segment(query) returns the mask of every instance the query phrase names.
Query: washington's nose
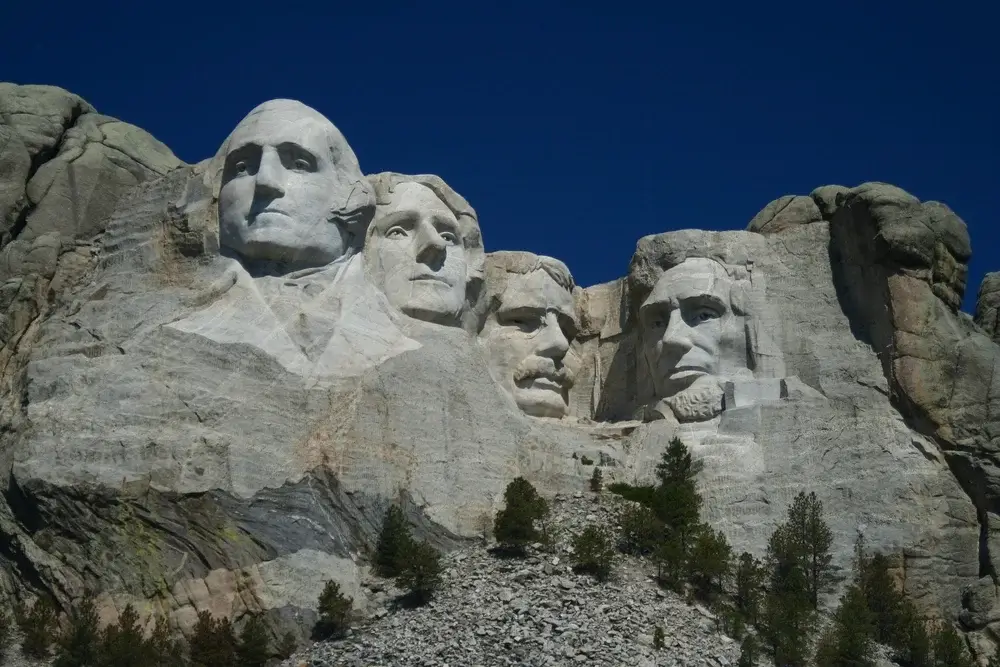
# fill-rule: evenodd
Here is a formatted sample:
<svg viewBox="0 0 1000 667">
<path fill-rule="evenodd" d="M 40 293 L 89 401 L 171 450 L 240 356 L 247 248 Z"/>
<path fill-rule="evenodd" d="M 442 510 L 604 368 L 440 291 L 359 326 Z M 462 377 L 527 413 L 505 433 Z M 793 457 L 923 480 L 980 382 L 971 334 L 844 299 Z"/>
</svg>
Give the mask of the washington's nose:
<svg viewBox="0 0 1000 667">
<path fill-rule="evenodd" d="M 417 246 L 416 258 L 418 262 L 429 264 L 440 262 L 444 256 L 446 249 L 446 245 L 445 241 L 430 222 L 423 221 L 417 226 L 415 242 Z"/>
<path fill-rule="evenodd" d="M 545 325 L 539 335 L 540 338 L 537 351 L 538 355 L 560 360 L 565 356 L 569 349 L 569 341 L 559 325 L 558 319 L 553 313 L 547 313 L 545 319 Z"/>
<path fill-rule="evenodd" d="M 260 164 L 255 179 L 255 188 L 258 195 L 274 198 L 283 196 L 285 192 L 284 188 L 283 169 L 278 154 L 273 151 L 265 151 L 261 156 Z"/>
<path fill-rule="evenodd" d="M 667 327 L 661 340 L 664 353 L 679 359 L 694 346 L 691 340 L 691 328 L 684 319 L 678 308 L 670 313 Z"/>
</svg>

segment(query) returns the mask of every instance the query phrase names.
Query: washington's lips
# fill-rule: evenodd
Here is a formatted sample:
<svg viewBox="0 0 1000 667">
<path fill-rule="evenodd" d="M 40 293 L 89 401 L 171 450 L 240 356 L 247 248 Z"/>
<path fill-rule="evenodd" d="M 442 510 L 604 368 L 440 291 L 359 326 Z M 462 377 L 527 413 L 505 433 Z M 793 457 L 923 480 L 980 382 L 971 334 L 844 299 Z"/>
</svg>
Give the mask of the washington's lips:
<svg viewBox="0 0 1000 667">
<path fill-rule="evenodd" d="M 567 380 L 565 377 L 559 375 L 545 374 L 539 374 L 526 377 L 522 381 L 523 384 L 527 384 L 537 388 L 543 388 L 557 391 L 561 391 L 566 388 Z"/>
<path fill-rule="evenodd" d="M 674 377 L 681 377 L 693 374 L 708 374 L 708 370 L 702 366 L 696 365 L 678 365 L 668 371 L 669 376 Z"/>
</svg>

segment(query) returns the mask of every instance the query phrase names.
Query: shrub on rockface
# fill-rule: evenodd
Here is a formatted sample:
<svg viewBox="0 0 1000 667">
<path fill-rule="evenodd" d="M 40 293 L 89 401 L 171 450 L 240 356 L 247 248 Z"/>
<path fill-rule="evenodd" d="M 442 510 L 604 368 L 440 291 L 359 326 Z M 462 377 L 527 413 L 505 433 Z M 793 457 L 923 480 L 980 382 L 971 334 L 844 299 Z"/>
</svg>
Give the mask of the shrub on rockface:
<svg viewBox="0 0 1000 667">
<path fill-rule="evenodd" d="M 24 656 L 35 659 L 41 659 L 49 657 L 51 649 L 57 630 L 55 609 L 52 603 L 46 598 L 40 597 L 30 606 L 20 602 L 15 608 L 15 619 L 22 636 L 21 652 Z"/>
<path fill-rule="evenodd" d="M 577 572 L 591 574 L 599 580 L 604 581 L 610 577 L 616 553 L 614 545 L 611 538 L 604 529 L 594 525 L 589 525 L 581 533 L 573 538 L 572 544 L 573 550 L 572 561 L 574 568 Z"/>
<path fill-rule="evenodd" d="M 69 624 L 65 631 L 59 636 L 53 667 L 86 667 L 97 664 L 101 634 L 99 628 L 99 622 L 94 597 L 88 594 L 84 596 L 70 614 Z"/>
<path fill-rule="evenodd" d="M 703 601 L 710 603 L 720 598 L 723 593 L 723 587 L 731 572 L 732 560 L 732 550 L 723 533 L 705 527 L 694 540 L 688 564 L 689 580 L 693 587 L 696 596 Z"/>
<path fill-rule="evenodd" d="M 933 659 L 931 663 L 932 667 L 975 667 L 975 663 L 970 655 L 965 642 L 950 623 L 942 623 L 934 635 L 932 641 L 932 649 Z"/>
<path fill-rule="evenodd" d="M 636 556 L 647 557 L 653 555 L 663 538 L 664 526 L 649 507 L 637 504 L 630 504 L 621 511 L 618 523 L 620 527 L 618 549 L 624 553 Z"/>
<path fill-rule="evenodd" d="M 345 596 L 341 591 L 339 583 L 328 579 L 319 597 L 318 606 L 319 619 L 314 629 L 315 636 L 319 639 L 338 639 L 344 637 L 349 627 L 353 598 Z"/>
<path fill-rule="evenodd" d="M 415 605 L 425 604 L 439 588 L 442 581 L 442 569 L 440 553 L 432 546 L 425 542 L 417 542 L 411 549 L 406 563 L 397 579 L 398 584 L 408 590 L 406 602 Z"/>
<path fill-rule="evenodd" d="M 0 633 L 0 664 L 4 664 L 11 645 L 13 641 L 13 633 L 15 622 L 11 613 L 7 611 L 5 603 L 0 603 Z"/>
<path fill-rule="evenodd" d="M 267 629 L 262 617 L 258 615 L 252 615 L 244 624 L 240 632 L 236 653 L 237 659 L 237 667 L 265 667 L 270 655 L 269 646 L 269 637 Z"/>
<path fill-rule="evenodd" d="M 413 542 L 405 516 L 401 508 L 396 505 L 391 505 L 385 513 L 376 547 L 374 563 L 376 573 L 380 576 L 387 578 L 394 578 L 399 574 L 408 552 L 412 549 Z"/>
<path fill-rule="evenodd" d="M 494 523 L 494 535 L 502 548 L 514 554 L 521 555 L 528 544 L 538 541 L 541 537 L 535 522 L 543 519 L 548 513 L 548 505 L 528 481 L 521 476 L 509 483 L 505 491 L 505 507 L 497 513 Z"/>
<path fill-rule="evenodd" d="M 183 640 L 174 636 L 170 629 L 168 620 L 166 616 L 158 616 L 148 641 L 152 660 L 149 667 L 186 667 L 187 663 L 185 656 L 185 644 Z"/>
<path fill-rule="evenodd" d="M 595 493 L 601 493 L 603 486 L 603 473 L 599 467 L 595 467 L 590 480 L 590 490 Z"/>
<path fill-rule="evenodd" d="M 139 616 L 133 605 L 127 604 L 120 614 L 117 623 L 107 625 L 100 634 L 99 652 L 100 656 L 100 667 L 149 667 L 157 664 L 157 657 L 153 650 L 152 641 L 147 641 L 142 628 L 139 624 Z"/>
<path fill-rule="evenodd" d="M 237 641 L 230 622 L 227 618 L 215 619 L 209 611 L 200 611 L 189 644 L 191 667 L 231 667 L 235 665 Z"/>
<path fill-rule="evenodd" d="M 763 586 L 766 576 L 763 564 L 748 552 L 743 552 L 740 556 L 734 577 L 734 588 L 733 603 L 734 609 L 744 627 L 756 625 L 759 618 L 760 603 L 763 593 Z"/>
<path fill-rule="evenodd" d="M 656 467 L 655 473 L 659 482 L 653 491 L 651 507 L 686 557 L 692 541 L 700 526 L 700 511 L 702 500 L 696 488 L 696 477 L 702 468 L 701 462 L 694 462 L 689 451 L 679 438 L 675 437 L 670 442 Z"/>
<path fill-rule="evenodd" d="M 285 633 L 279 641 L 276 650 L 277 657 L 283 660 L 289 658 L 296 651 L 298 644 L 296 637 L 291 631 Z"/>
<path fill-rule="evenodd" d="M 840 604 L 833 617 L 832 622 L 823 634 L 818 645 L 815 659 L 816 667 L 874 667 L 875 661 L 873 636 L 875 621 L 866 601 L 863 591 L 855 584 L 850 587 L 841 599 Z"/>
<path fill-rule="evenodd" d="M 653 638 L 653 649 L 659 650 L 663 648 L 665 641 L 665 637 L 663 629 L 660 625 L 656 625 L 654 629 Z"/>
</svg>

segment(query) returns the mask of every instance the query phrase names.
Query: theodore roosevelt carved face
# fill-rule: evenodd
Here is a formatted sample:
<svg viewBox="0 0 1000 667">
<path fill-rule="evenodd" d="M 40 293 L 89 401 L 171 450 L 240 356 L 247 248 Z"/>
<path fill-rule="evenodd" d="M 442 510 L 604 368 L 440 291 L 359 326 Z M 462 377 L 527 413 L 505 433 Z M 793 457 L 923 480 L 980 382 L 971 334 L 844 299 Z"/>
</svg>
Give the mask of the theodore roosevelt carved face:
<svg viewBox="0 0 1000 667">
<path fill-rule="evenodd" d="M 577 329 L 577 321 L 572 293 L 573 279 L 567 267 L 559 260 L 524 252 L 500 252 L 489 255 L 487 270 L 487 317 L 479 337 L 486 349 L 491 375 L 512 398 L 522 411 L 532 416 L 561 418 L 567 413 L 568 392 L 573 383 L 573 374 L 565 364 L 565 359 Z"/>
<path fill-rule="evenodd" d="M 650 374 L 657 398 L 668 405 L 679 421 L 697 421 L 711 418 L 721 410 L 722 380 L 746 373 L 749 357 L 742 290 L 721 264 L 711 259 L 691 258 L 664 272 L 640 308 L 639 315 L 642 334 L 642 354 Z"/>
<path fill-rule="evenodd" d="M 241 260 L 248 269 L 280 274 L 299 269 L 324 266 L 359 249 L 374 211 L 374 199 L 370 186 L 361 173 L 356 157 L 343 136 L 329 120 L 306 105 L 290 100 L 273 100 L 256 107 L 235 129 L 220 149 L 224 161 L 219 199 L 220 245 Z"/>
<path fill-rule="evenodd" d="M 381 174 L 373 177 L 378 203 L 378 213 L 368 235 L 366 254 L 372 279 L 395 308 L 413 318 L 450 326 L 460 326 L 482 281 L 483 253 L 482 242 L 474 210 L 437 177 L 405 177 L 395 174 Z"/>
</svg>

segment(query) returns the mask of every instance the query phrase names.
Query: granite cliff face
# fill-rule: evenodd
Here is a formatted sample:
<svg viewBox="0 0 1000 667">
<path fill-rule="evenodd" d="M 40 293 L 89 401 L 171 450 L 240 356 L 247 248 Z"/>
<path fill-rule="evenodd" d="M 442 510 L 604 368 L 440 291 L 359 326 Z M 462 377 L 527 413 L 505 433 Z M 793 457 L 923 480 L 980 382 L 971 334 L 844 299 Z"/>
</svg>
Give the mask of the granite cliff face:
<svg viewBox="0 0 1000 667">
<path fill-rule="evenodd" d="M 760 552 L 790 499 L 801 489 L 818 492 L 835 533 L 836 564 L 846 576 L 857 533 L 894 556 L 900 577 L 927 614 L 961 619 L 976 644 L 988 647 L 1000 614 L 995 585 L 1000 547 L 1000 354 L 996 273 L 984 280 L 975 319 L 959 311 L 971 249 L 965 225 L 949 208 L 877 182 L 853 188 L 829 186 L 769 203 L 743 231 L 715 233 L 690 230 L 643 237 L 619 281 L 581 289 L 561 262 L 527 253 L 487 253 L 491 224 L 437 176 L 364 175 L 351 147 L 330 122 L 309 108 L 282 100 L 261 105 L 240 123 L 214 158 L 185 166 L 146 132 L 97 114 L 82 100 L 57 89 L 1 84 L 0 89 L 0 279 L 4 310 L 0 355 L 0 457 L 10 471 L 0 509 L 0 549 L 6 590 L 47 590 L 66 606 L 89 588 L 100 590 L 106 616 L 129 600 L 188 629 L 199 609 L 235 616 L 264 610 L 276 626 L 308 628 L 320 582 L 334 576 L 364 609 L 364 557 L 388 503 L 400 501 L 420 534 L 445 549 L 487 535 L 507 482 L 522 474 L 547 494 L 583 491 L 595 462 L 611 480 L 645 481 L 670 438 L 678 434 L 706 464 L 701 482 L 709 518 L 739 548 Z"/>
</svg>

